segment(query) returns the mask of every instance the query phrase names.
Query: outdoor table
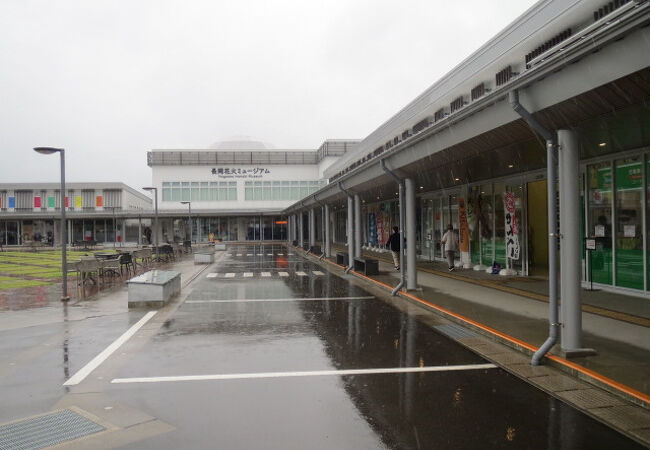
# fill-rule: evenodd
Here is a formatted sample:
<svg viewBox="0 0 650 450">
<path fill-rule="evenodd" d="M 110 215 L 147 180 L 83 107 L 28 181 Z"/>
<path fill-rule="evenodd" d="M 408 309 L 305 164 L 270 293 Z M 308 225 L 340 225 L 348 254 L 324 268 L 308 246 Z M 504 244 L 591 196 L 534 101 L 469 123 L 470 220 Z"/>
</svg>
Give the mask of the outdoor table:
<svg viewBox="0 0 650 450">
<path fill-rule="evenodd" d="M 116 253 L 110 252 L 96 252 L 93 254 L 96 259 L 103 260 L 116 258 L 119 255 Z"/>
</svg>

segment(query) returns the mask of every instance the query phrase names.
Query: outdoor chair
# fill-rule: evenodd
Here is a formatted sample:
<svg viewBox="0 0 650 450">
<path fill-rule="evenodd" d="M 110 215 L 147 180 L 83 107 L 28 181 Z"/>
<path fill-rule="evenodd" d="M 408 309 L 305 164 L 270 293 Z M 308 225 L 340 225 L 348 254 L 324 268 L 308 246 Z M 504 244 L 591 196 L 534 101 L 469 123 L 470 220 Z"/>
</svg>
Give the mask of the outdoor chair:
<svg viewBox="0 0 650 450">
<path fill-rule="evenodd" d="M 101 276 L 103 280 L 108 275 L 113 277 L 117 276 L 121 276 L 121 259 L 118 255 L 118 257 L 110 259 L 99 261 L 101 270 Z"/>
<path fill-rule="evenodd" d="M 100 262 L 93 257 L 90 258 L 86 257 L 82 257 L 78 264 L 78 270 L 79 274 L 78 285 L 83 286 L 88 280 L 94 284 L 99 284 L 98 278 L 102 276 L 101 271 Z"/>
<path fill-rule="evenodd" d="M 124 253 L 119 256 L 120 265 L 120 273 L 122 274 L 123 273 L 123 269 L 126 269 L 127 275 L 128 275 L 132 270 L 134 275 L 135 273 L 135 268 L 133 255 L 129 253 Z"/>
</svg>

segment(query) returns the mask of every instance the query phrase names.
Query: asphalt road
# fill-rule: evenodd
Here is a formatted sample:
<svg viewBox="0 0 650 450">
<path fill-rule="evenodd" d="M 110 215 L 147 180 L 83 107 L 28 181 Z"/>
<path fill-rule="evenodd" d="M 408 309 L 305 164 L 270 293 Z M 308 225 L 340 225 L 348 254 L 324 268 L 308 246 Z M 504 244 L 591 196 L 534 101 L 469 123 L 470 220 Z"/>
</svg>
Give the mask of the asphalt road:
<svg viewBox="0 0 650 450">
<path fill-rule="evenodd" d="M 51 409 L 57 398 L 68 398 L 67 405 L 94 398 L 98 412 L 107 403 L 151 419 L 139 419 L 138 427 L 148 420 L 167 425 L 156 432 L 132 432 L 128 440 L 115 439 L 129 430 L 127 426 L 106 435 L 104 445 L 135 449 L 470 449 L 497 448 L 548 449 L 643 448 L 631 440 L 495 366 L 450 339 L 448 325 L 433 326 L 420 319 L 424 311 L 416 307 L 398 309 L 347 278 L 343 278 L 281 246 L 230 246 L 225 257 L 200 275 L 181 304 L 162 315 L 155 315 L 129 338 L 128 342 L 75 386 L 59 386 L 122 333 L 126 327 L 148 317 L 141 311 L 98 318 L 92 327 L 85 321 L 72 325 L 84 328 L 77 333 L 64 324 L 25 328 L 19 334 L 0 333 L 0 361 L 6 361 L 20 342 L 29 347 L 31 340 L 48 339 L 56 343 L 67 334 L 75 350 L 74 364 L 62 352 L 65 347 L 42 351 L 51 357 L 25 359 L 22 369 L 0 377 L 3 404 L 0 420 L 7 421 Z M 70 448 L 85 448 L 83 441 L 69 443 Z"/>
</svg>

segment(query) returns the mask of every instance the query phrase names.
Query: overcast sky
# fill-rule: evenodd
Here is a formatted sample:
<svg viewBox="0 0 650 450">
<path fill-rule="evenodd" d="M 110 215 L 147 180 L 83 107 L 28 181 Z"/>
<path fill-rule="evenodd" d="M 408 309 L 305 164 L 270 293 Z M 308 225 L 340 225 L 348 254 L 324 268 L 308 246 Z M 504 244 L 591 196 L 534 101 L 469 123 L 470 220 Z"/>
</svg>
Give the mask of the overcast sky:
<svg viewBox="0 0 650 450">
<path fill-rule="evenodd" d="M 363 138 L 536 2 L 532 0 L 401 0 L 330 0 L 326 1 L 270 0 L 182 0 L 108 0 L 1 0 L 0 5 L 0 182 L 59 181 L 58 158 L 41 156 L 30 150 L 36 146 L 58 146 L 66 148 L 67 181 L 122 181 L 137 189 L 151 183 L 151 172 L 146 163 L 146 151 L 153 149 L 198 149 L 239 134 L 273 144 L 277 148 L 317 148 L 326 138 Z"/>
</svg>

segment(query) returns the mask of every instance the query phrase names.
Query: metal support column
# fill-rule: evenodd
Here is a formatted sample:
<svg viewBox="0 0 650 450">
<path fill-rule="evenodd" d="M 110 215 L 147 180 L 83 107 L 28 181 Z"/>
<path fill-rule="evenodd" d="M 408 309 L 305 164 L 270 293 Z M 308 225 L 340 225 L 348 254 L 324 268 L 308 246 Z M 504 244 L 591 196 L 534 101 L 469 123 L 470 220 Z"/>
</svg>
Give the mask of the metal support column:
<svg viewBox="0 0 650 450">
<path fill-rule="evenodd" d="M 352 195 L 348 195 L 347 200 L 347 227 L 348 249 L 348 268 L 346 269 L 346 273 L 350 271 L 353 267 L 354 263 L 355 248 L 354 245 L 354 199 Z"/>
<path fill-rule="evenodd" d="M 581 263 L 579 181 L 579 146 L 577 132 L 569 130 L 558 130 L 560 181 L 561 256 L 560 271 L 562 325 L 561 342 L 562 351 L 571 356 L 594 354 L 593 350 L 581 348 L 582 322 L 582 316 L 580 295 Z"/>
<path fill-rule="evenodd" d="M 298 246 L 302 249 L 304 246 L 304 215 L 303 211 L 299 211 L 298 222 Z"/>
<path fill-rule="evenodd" d="M 410 178 L 405 179 L 405 219 L 406 224 L 405 235 L 408 240 L 406 247 L 406 266 L 407 270 L 406 277 L 406 290 L 417 289 L 417 277 L 416 254 L 416 220 L 415 185 L 414 180 Z"/>
<path fill-rule="evenodd" d="M 324 224 L 323 235 L 324 247 L 323 249 L 325 257 L 330 257 L 330 216 L 329 207 L 326 203 L 323 207 L 323 213 L 324 219 L 323 217 Z"/>
<path fill-rule="evenodd" d="M 316 223 L 315 219 L 316 213 L 315 208 L 311 208 L 309 211 L 309 241 L 310 249 L 315 246 L 316 238 Z"/>
<path fill-rule="evenodd" d="M 382 159 L 380 162 L 383 170 L 393 178 L 397 182 L 398 186 L 399 216 L 400 256 L 400 281 L 390 294 L 394 296 L 406 285 L 405 277 L 406 273 L 406 265 L 407 261 L 404 261 L 404 250 L 405 244 L 404 240 L 405 222 L 404 189 L 404 183 L 402 179 L 397 176 L 394 172 L 387 167 L 385 159 Z"/>
<path fill-rule="evenodd" d="M 354 256 L 357 257 L 361 257 L 361 200 L 358 194 L 354 194 L 354 198 L 354 251 L 355 249 Z"/>
</svg>

